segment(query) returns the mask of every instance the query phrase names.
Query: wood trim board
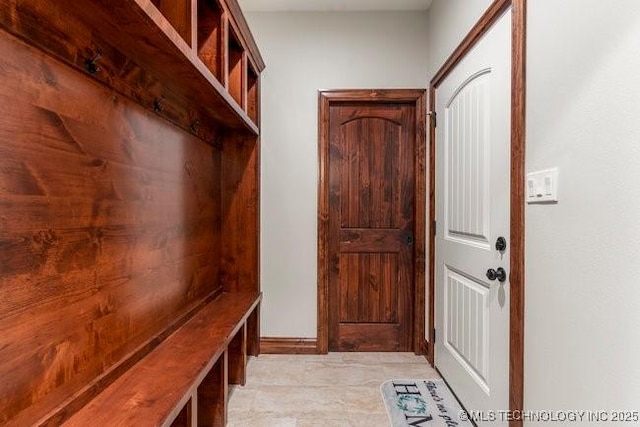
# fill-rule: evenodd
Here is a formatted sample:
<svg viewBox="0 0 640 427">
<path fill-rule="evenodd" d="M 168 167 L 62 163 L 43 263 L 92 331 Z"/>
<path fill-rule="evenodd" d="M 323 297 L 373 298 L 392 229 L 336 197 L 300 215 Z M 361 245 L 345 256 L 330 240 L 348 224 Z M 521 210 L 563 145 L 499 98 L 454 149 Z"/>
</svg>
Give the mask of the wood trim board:
<svg viewBox="0 0 640 427">
<path fill-rule="evenodd" d="M 310 338 L 294 338 L 272 337 L 263 337 L 260 341 L 260 354 L 318 354 L 317 340 Z"/>
</svg>

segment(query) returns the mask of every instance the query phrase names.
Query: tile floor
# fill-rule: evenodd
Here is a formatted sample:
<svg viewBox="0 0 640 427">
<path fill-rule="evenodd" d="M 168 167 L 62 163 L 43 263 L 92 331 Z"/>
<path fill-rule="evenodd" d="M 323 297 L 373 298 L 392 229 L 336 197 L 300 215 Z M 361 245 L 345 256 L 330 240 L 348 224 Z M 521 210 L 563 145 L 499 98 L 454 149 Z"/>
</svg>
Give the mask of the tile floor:
<svg viewBox="0 0 640 427">
<path fill-rule="evenodd" d="M 439 378 L 437 372 L 431 368 L 424 357 L 408 353 L 331 353 L 327 355 L 262 355 L 249 361 L 246 387 L 233 387 L 229 403 L 229 427 L 346 427 L 384 427 L 389 425 L 379 388 L 382 382 L 391 379 L 418 378 Z"/>
</svg>

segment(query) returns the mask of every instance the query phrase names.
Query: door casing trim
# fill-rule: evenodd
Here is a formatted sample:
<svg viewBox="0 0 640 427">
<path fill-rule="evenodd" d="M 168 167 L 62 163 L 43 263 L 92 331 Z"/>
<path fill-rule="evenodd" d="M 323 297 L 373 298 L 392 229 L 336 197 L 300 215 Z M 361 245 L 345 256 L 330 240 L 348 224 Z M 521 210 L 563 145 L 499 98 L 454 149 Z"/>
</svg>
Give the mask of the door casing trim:
<svg viewBox="0 0 640 427">
<path fill-rule="evenodd" d="M 512 19 L 511 110 L 511 146 L 510 150 L 511 168 L 510 181 L 511 187 L 510 210 L 510 335 L 509 358 L 509 409 L 513 415 L 524 409 L 524 314 L 525 222 L 525 166 L 526 130 L 526 16 L 527 0 L 495 0 L 489 7 L 431 80 L 429 91 L 429 101 L 430 111 L 435 111 L 437 88 L 464 57 L 489 30 L 496 21 L 511 7 Z M 427 359 L 435 367 L 435 263 L 435 236 L 431 231 L 429 239 L 429 318 L 430 332 Z M 433 225 L 436 219 L 435 192 L 436 160 L 435 161 L 436 133 L 433 119 L 429 125 L 429 225 Z M 509 423 L 510 427 L 519 427 L 523 425 L 522 420 L 511 419 Z"/>
<path fill-rule="evenodd" d="M 423 354 L 425 333 L 426 241 L 426 89 L 345 89 L 343 90 L 320 90 L 318 98 L 319 154 L 318 199 L 318 307 L 317 350 L 319 354 L 328 354 L 329 340 L 328 334 L 329 324 L 329 246 L 328 242 L 329 232 L 329 109 L 332 103 L 349 102 L 398 103 L 415 104 L 416 118 L 416 138 L 414 150 L 415 156 L 414 168 L 415 176 L 414 205 L 414 265 L 413 286 L 415 298 L 413 304 L 412 345 L 415 354 Z"/>
</svg>

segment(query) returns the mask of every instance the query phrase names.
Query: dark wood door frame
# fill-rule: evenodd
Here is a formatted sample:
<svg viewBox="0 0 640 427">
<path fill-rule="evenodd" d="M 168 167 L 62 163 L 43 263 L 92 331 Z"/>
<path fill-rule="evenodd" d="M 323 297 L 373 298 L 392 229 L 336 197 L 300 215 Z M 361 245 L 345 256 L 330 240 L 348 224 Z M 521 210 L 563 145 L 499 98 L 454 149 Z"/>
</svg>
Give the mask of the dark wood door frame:
<svg viewBox="0 0 640 427">
<path fill-rule="evenodd" d="M 439 70 L 430 82 L 429 99 L 430 112 L 435 112 L 437 89 L 455 67 L 486 33 L 499 18 L 511 7 L 512 19 L 511 120 L 511 153 L 510 243 L 511 256 L 510 265 L 510 324 L 509 409 L 515 412 L 523 410 L 524 348 L 524 254 L 525 163 L 526 85 L 526 0 L 495 0 Z M 431 330 L 427 354 L 428 361 L 434 366 L 435 336 L 435 234 L 430 232 L 429 245 L 429 317 Z M 435 200 L 436 154 L 436 137 L 435 120 L 431 120 L 429 127 L 430 144 L 429 161 L 429 188 L 430 224 L 434 225 L 436 212 Z M 510 420 L 509 425 L 513 427 L 522 425 L 522 420 Z"/>
<path fill-rule="evenodd" d="M 329 326 L 329 246 L 328 242 L 329 230 L 329 111 L 331 103 L 348 102 L 369 102 L 414 104 L 416 113 L 415 170 L 415 196 L 414 263 L 414 292 L 415 298 L 413 306 L 413 350 L 419 354 L 424 354 L 425 329 L 426 231 L 426 89 L 362 89 L 360 90 L 324 90 L 319 92 L 319 184 L 318 207 L 318 323 L 317 352 L 324 355 L 328 352 L 329 342 L 328 330 Z"/>
</svg>

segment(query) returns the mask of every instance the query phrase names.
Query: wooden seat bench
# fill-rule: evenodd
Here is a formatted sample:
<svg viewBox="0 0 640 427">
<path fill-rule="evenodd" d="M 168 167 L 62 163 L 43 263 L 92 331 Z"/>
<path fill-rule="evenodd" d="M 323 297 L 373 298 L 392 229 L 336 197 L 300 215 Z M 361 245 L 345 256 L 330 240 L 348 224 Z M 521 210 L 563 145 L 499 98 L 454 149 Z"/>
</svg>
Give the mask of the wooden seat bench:
<svg viewBox="0 0 640 427">
<path fill-rule="evenodd" d="M 258 354 L 258 340 L 246 338 L 258 336 L 258 308 L 261 296 L 254 293 L 223 293 L 198 311 L 195 315 L 69 419 L 64 425 L 84 427 L 89 425 L 114 426 L 224 426 L 226 422 L 228 391 L 229 384 L 245 385 L 247 356 Z"/>
</svg>

